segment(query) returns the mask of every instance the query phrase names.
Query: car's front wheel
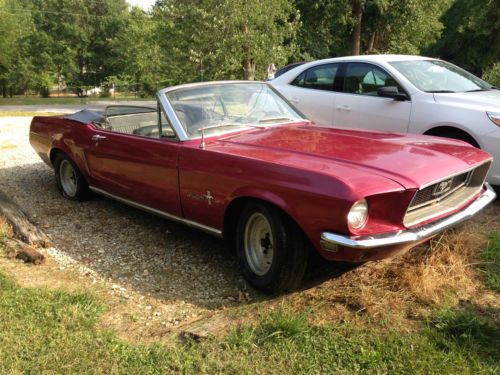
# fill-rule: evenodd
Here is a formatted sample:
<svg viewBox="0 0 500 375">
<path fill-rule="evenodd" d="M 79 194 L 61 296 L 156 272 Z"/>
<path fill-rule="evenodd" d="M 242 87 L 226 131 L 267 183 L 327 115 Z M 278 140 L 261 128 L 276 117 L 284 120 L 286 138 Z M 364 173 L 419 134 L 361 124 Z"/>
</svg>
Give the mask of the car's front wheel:
<svg viewBox="0 0 500 375">
<path fill-rule="evenodd" d="M 85 200 L 88 196 L 89 192 L 87 182 L 74 162 L 66 155 L 60 152 L 55 158 L 54 163 L 55 175 L 57 186 L 62 195 L 70 200 L 81 201 Z"/>
<path fill-rule="evenodd" d="M 243 275 L 248 282 L 257 289 L 269 293 L 288 291 L 295 289 L 300 285 L 306 269 L 308 256 L 308 242 L 303 233 L 292 220 L 275 207 L 263 203 L 251 202 L 245 207 L 238 223 L 236 242 L 239 262 Z"/>
</svg>

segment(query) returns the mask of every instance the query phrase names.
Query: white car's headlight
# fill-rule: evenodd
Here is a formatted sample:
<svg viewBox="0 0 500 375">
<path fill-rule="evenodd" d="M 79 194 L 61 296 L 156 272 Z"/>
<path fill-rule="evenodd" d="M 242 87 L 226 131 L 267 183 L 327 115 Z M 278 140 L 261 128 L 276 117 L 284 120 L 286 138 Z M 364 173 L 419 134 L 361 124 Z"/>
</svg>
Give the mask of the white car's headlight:
<svg viewBox="0 0 500 375">
<path fill-rule="evenodd" d="M 500 113 L 488 112 L 486 112 L 490 120 L 498 126 L 500 126 Z"/>
<path fill-rule="evenodd" d="M 349 226 L 353 229 L 357 230 L 362 228 L 366 224 L 368 217 L 368 205 L 366 199 L 362 199 L 353 204 L 351 209 L 348 214 L 347 218 Z"/>
</svg>

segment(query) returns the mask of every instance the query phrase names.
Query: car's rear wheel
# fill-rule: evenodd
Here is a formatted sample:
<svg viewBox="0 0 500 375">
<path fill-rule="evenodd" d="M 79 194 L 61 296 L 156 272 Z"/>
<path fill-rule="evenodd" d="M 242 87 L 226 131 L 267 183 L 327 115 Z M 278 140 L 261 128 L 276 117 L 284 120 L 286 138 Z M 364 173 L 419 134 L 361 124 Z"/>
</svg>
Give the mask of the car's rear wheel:
<svg viewBox="0 0 500 375">
<path fill-rule="evenodd" d="M 55 158 L 54 163 L 55 175 L 57 186 L 63 196 L 71 200 L 82 201 L 88 198 L 89 191 L 87 182 L 74 162 L 66 155 L 60 152 Z"/>
<path fill-rule="evenodd" d="M 260 202 L 246 204 L 238 223 L 236 242 L 239 262 L 243 275 L 248 282 L 257 289 L 269 293 L 288 291 L 295 289 L 300 285 L 306 269 L 308 256 L 308 242 L 303 233 L 292 220 L 275 207 Z"/>
</svg>

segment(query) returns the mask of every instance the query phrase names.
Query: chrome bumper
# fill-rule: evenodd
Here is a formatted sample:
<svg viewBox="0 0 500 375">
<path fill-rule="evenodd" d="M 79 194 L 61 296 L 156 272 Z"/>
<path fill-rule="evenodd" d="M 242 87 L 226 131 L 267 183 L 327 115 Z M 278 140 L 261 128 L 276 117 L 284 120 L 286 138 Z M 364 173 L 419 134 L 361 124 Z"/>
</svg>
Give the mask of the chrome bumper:
<svg viewBox="0 0 500 375">
<path fill-rule="evenodd" d="M 352 237 L 326 232 L 322 232 L 320 241 L 324 250 L 329 251 L 336 251 L 338 246 L 342 246 L 359 249 L 367 249 L 408 243 L 421 241 L 429 238 L 472 217 L 496 198 L 496 194 L 489 184 L 485 184 L 486 189 L 480 196 L 464 209 L 452 215 L 442 219 L 414 229 L 404 230 L 392 233 L 372 236 L 364 236 Z"/>
</svg>

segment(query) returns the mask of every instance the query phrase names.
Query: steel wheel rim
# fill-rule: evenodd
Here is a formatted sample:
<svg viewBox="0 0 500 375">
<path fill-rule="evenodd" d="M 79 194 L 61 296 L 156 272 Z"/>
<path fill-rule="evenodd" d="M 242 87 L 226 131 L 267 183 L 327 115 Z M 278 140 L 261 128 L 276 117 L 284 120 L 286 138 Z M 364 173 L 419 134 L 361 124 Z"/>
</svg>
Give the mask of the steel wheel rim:
<svg viewBox="0 0 500 375">
<path fill-rule="evenodd" d="M 61 185 L 65 194 L 70 197 L 75 197 L 77 190 L 77 180 L 76 173 L 71 163 L 67 160 L 63 160 L 60 165 L 59 169 L 60 179 Z"/>
<path fill-rule="evenodd" d="M 250 216 L 246 224 L 244 239 L 244 246 L 246 259 L 249 266 L 253 273 L 259 276 L 262 276 L 269 272 L 270 268 L 271 268 L 274 255 L 274 243 L 272 229 L 270 223 L 264 215 L 260 213 L 255 213 Z"/>
</svg>

